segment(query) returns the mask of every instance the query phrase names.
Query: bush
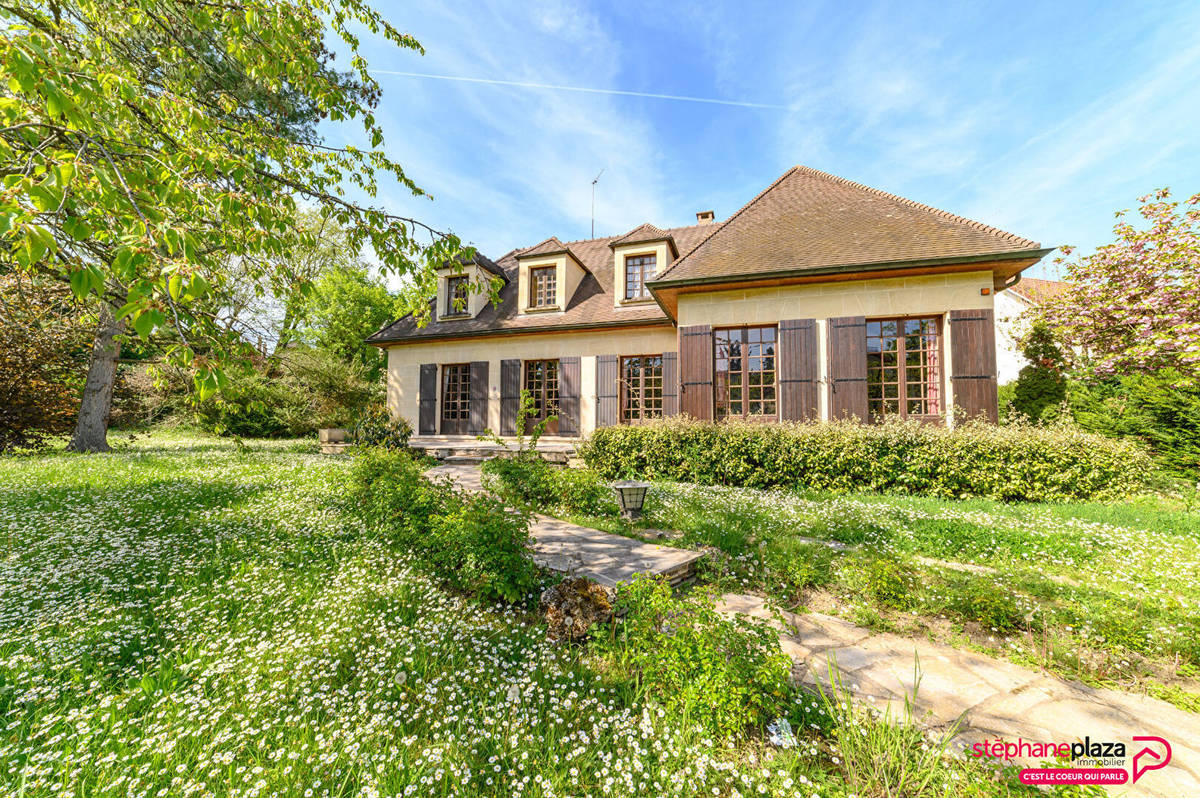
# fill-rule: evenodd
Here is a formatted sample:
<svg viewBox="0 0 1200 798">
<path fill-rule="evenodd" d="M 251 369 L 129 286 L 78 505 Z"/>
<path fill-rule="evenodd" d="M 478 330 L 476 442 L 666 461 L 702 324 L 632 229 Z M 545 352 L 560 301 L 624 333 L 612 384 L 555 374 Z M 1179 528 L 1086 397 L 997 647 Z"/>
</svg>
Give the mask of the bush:
<svg viewBox="0 0 1200 798">
<path fill-rule="evenodd" d="M 672 419 L 644 425 L 603 427 L 595 431 L 580 451 L 587 464 L 606 479 L 635 475 L 642 478 L 761 488 L 777 487 L 846 492 L 863 490 L 946 497 L 984 497 L 1009 501 L 1065 500 L 1121 496 L 1144 487 L 1149 461 L 1142 447 L 1132 442 L 1110 440 L 1066 426 L 1038 427 L 1023 422 L 1001 427 L 973 422 L 952 429 L 910 421 L 891 420 L 876 426 L 851 422 L 757 424 L 726 422 L 718 424 L 682 419 Z"/>
<path fill-rule="evenodd" d="M 376 402 L 368 405 L 359 412 L 350 430 L 352 442 L 358 445 L 380 447 L 388 449 L 399 450 L 406 448 L 413 431 L 410 423 L 404 418 L 394 417 L 384 402 Z"/>
<path fill-rule="evenodd" d="M 194 417 L 201 427 L 212 432 L 255 438 L 300 437 L 313 434 L 320 427 L 350 427 L 358 415 L 372 405 L 382 404 L 383 386 L 369 378 L 363 366 L 342 361 L 322 350 L 294 349 L 287 351 L 280 361 L 263 361 L 229 374 L 227 385 L 218 394 L 194 407 Z"/>
<path fill-rule="evenodd" d="M 554 471 L 559 509 L 565 513 L 592 516 L 614 516 L 619 512 L 613 488 L 595 472 L 589 469 L 577 469 L 567 468 Z"/>
<path fill-rule="evenodd" d="M 593 471 L 586 469 L 556 468 L 534 452 L 528 451 L 515 456 L 491 458 L 483 464 L 482 469 L 487 478 L 488 487 L 511 503 L 553 514 L 573 514 L 595 516 L 615 516 L 618 511 L 615 497 L 610 486 Z"/>
<path fill-rule="evenodd" d="M 1050 328 L 1044 321 L 1036 321 L 1024 338 L 1022 353 L 1028 364 L 1022 368 L 1012 390 L 1012 410 L 1031 420 L 1042 420 L 1054 415 L 1066 397 L 1067 391 L 1067 381 L 1064 373 L 1065 365 L 1064 355 Z"/>
<path fill-rule="evenodd" d="M 445 482 L 435 483 L 425 477 L 422 466 L 405 450 L 375 448 L 359 451 L 355 460 L 347 493 L 350 506 L 372 527 L 389 536 L 390 542 L 410 550 L 418 561 L 434 575 L 452 587 L 485 600 L 499 599 L 515 603 L 538 584 L 538 570 L 529 556 L 528 517 L 506 508 L 501 501 L 489 495 L 460 493 Z"/>
<path fill-rule="evenodd" d="M 481 467 L 487 486 L 510 503 L 536 510 L 548 510 L 557 506 L 557 481 L 554 467 L 534 451 L 525 451 L 512 456 L 495 457 L 485 461 Z"/>
<path fill-rule="evenodd" d="M 41 448 L 53 436 L 64 434 L 72 430 L 79 407 L 79 398 L 87 372 L 92 330 L 84 324 L 69 289 L 53 282 L 14 275 L 0 275 L 0 450 Z"/>
<path fill-rule="evenodd" d="M 1077 424 L 1085 429 L 1108 436 L 1136 438 L 1149 446 L 1156 461 L 1170 471 L 1194 476 L 1200 469 L 1200 382 L 1170 368 L 1151 373 L 1127 376 L 1096 383 L 1071 383 L 1069 406 Z"/>
<path fill-rule="evenodd" d="M 790 661 L 780 648 L 776 631 L 742 617 L 726 618 L 714 609 L 715 595 L 703 590 L 677 601 L 664 581 L 641 577 L 619 587 L 615 613 L 625 617 L 595 638 L 596 650 L 607 654 L 618 666 L 633 671 L 645 692 L 670 709 L 677 708 L 690 720 L 719 735 L 739 734 L 751 726 L 763 725 L 783 712 L 789 692 Z"/>
</svg>

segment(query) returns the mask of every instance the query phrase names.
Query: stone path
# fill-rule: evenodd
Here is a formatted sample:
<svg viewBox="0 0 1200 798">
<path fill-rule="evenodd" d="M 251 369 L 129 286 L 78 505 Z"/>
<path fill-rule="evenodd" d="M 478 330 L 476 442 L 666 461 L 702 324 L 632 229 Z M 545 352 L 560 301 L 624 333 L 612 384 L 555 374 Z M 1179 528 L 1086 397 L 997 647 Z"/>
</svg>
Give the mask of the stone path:
<svg viewBox="0 0 1200 798">
<path fill-rule="evenodd" d="M 1161 736 L 1172 745 L 1172 760 L 1165 768 L 1144 774 L 1138 783 L 1110 789 L 1111 795 L 1200 796 L 1200 717 L 1157 699 L 1065 681 L 1009 662 L 930 642 L 874 632 L 835 617 L 814 613 L 801 615 L 769 609 L 760 598 L 730 593 L 722 598 L 721 611 L 766 619 L 779 629 L 782 647 L 792 660 L 795 676 L 809 684 L 829 685 L 832 664 L 842 683 L 859 699 L 892 708 L 894 718 L 903 712 L 905 697 L 912 695 L 919 662 L 919 680 L 914 709 L 915 719 L 926 727 L 944 730 L 959 722 L 955 742 L 968 745 L 985 740 L 1067 742 L 1082 740 L 1124 742 L 1131 758 L 1145 743 L 1132 743 L 1133 735 Z M 1034 760 L 1015 760 L 1023 766 L 1037 766 Z"/>
<path fill-rule="evenodd" d="M 584 576 L 608 587 L 629 581 L 637 574 L 663 576 L 675 585 L 693 576 L 696 561 L 703 557 L 701 553 L 647 543 L 570 523 L 543 515 L 535 515 L 530 530 L 534 540 L 533 559 L 541 566 L 558 572 Z M 480 469 L 474 465 L 439 465 L 426 472 L 431 478 L 448 478 L 464 490 L 483 491 Z"/>
</svg>

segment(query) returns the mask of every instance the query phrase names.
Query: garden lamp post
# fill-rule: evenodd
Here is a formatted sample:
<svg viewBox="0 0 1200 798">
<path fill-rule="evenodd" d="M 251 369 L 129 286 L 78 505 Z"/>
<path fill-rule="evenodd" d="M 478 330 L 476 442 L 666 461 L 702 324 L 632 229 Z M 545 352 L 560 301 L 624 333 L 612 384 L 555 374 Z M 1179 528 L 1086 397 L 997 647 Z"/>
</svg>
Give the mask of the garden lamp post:
<svg viewBox="0 0 1200 798">
<path fill-rule="evenodd" d="M 646 493 L 651 484 L 644 482 L 626 480 L 617 482 L 612 484 L 623 517 L 629 520 L 635 520 L 641 516 Z"/>
</svg>

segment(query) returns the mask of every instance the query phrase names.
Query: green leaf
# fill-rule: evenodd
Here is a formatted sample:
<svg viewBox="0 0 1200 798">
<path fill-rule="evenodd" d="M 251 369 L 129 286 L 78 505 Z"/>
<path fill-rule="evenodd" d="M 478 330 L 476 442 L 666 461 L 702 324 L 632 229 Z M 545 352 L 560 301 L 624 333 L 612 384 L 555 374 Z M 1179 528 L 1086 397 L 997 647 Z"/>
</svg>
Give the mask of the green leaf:
<svg viewBox="0 0 1200 798">
<path fill-rule="evenodd" d="M 136 333 L 143 339 L 148 339 L 150 335 L 155 327 L 155 321 L 152 311 L 147 310 L 134 317 L 132 321 L 132 325 Z"/>
<path fill-rule="evenodd" d="M 168 293 L 172 299 L 177 300 L 179 299 L 182 291 L 182 278 L 178 272 L 176 272 L 170 276 L 167 283 Z"/>
<path fill-rule="evenodd" d="M 84 300 L 90 291 L 91 279 L 91 275 L 85 269 L 81 269 L 70 274 L 70 284 L 72 292 L 79 301 Z"/>
</svg>

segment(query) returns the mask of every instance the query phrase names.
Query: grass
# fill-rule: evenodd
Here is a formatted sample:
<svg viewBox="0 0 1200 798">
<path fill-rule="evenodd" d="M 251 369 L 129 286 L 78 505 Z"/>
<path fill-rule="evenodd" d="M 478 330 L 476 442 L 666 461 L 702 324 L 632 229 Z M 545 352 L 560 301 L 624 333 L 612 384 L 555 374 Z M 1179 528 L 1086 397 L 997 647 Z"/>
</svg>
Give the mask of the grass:
<svg viewBox="0 0 1200 798">
<path fill-rule="evenodd" d="M 458 795 L 840 795 L 869 779 L 838 756 L 837 726 L 815 699 L 797 692 L 790 716 L 802 733 L 796 747 L 776 748 L 758 731 L 747 737 L 717 737 L 653 701 L 644 684 L 608 665 L 586 646 L 551 646 L 538 619 L 514 607 L 480 606 L 433 583 L 381 535 L 365 527 L 341 500 L 347 461 L 315 455 L 311 442 L 238 443 L 175 432 L 120 442 L 120 451 L 105 455 L 48 454 L 0 459 L 0 722 L 0 794 L 28 796 L 73 795 Z M 1004 778 L 950 755 L 931 758 L 910 729 L 858 718 L 853 728 L 887 754 L 869 765 L 920 776 L 927 795 L 1034 794 Z"/>
<path fill-rule="evenodd" d="M 707 578 L 727 588 L 764 593 L 787 605 L 838 613 L 872 627 L 934 636 L 1097 684 L 1149 691 L 1194 712 L 1200 704 L 1200 514 L 1187 502 L 1147 495 L 1120 503 L 1008 504 L 980 499 L 958 501 L 868 494 L 828 495 L 663 483 L 651 490 L 641 528 L 675 530 L 679 533 L 660 542 L 688 547 L 713 547 L 724 555 L 713 558 Z M 644 534 L 611 518 L 575 518 L 577 522 L 635 535 Z"/>
</svg>

